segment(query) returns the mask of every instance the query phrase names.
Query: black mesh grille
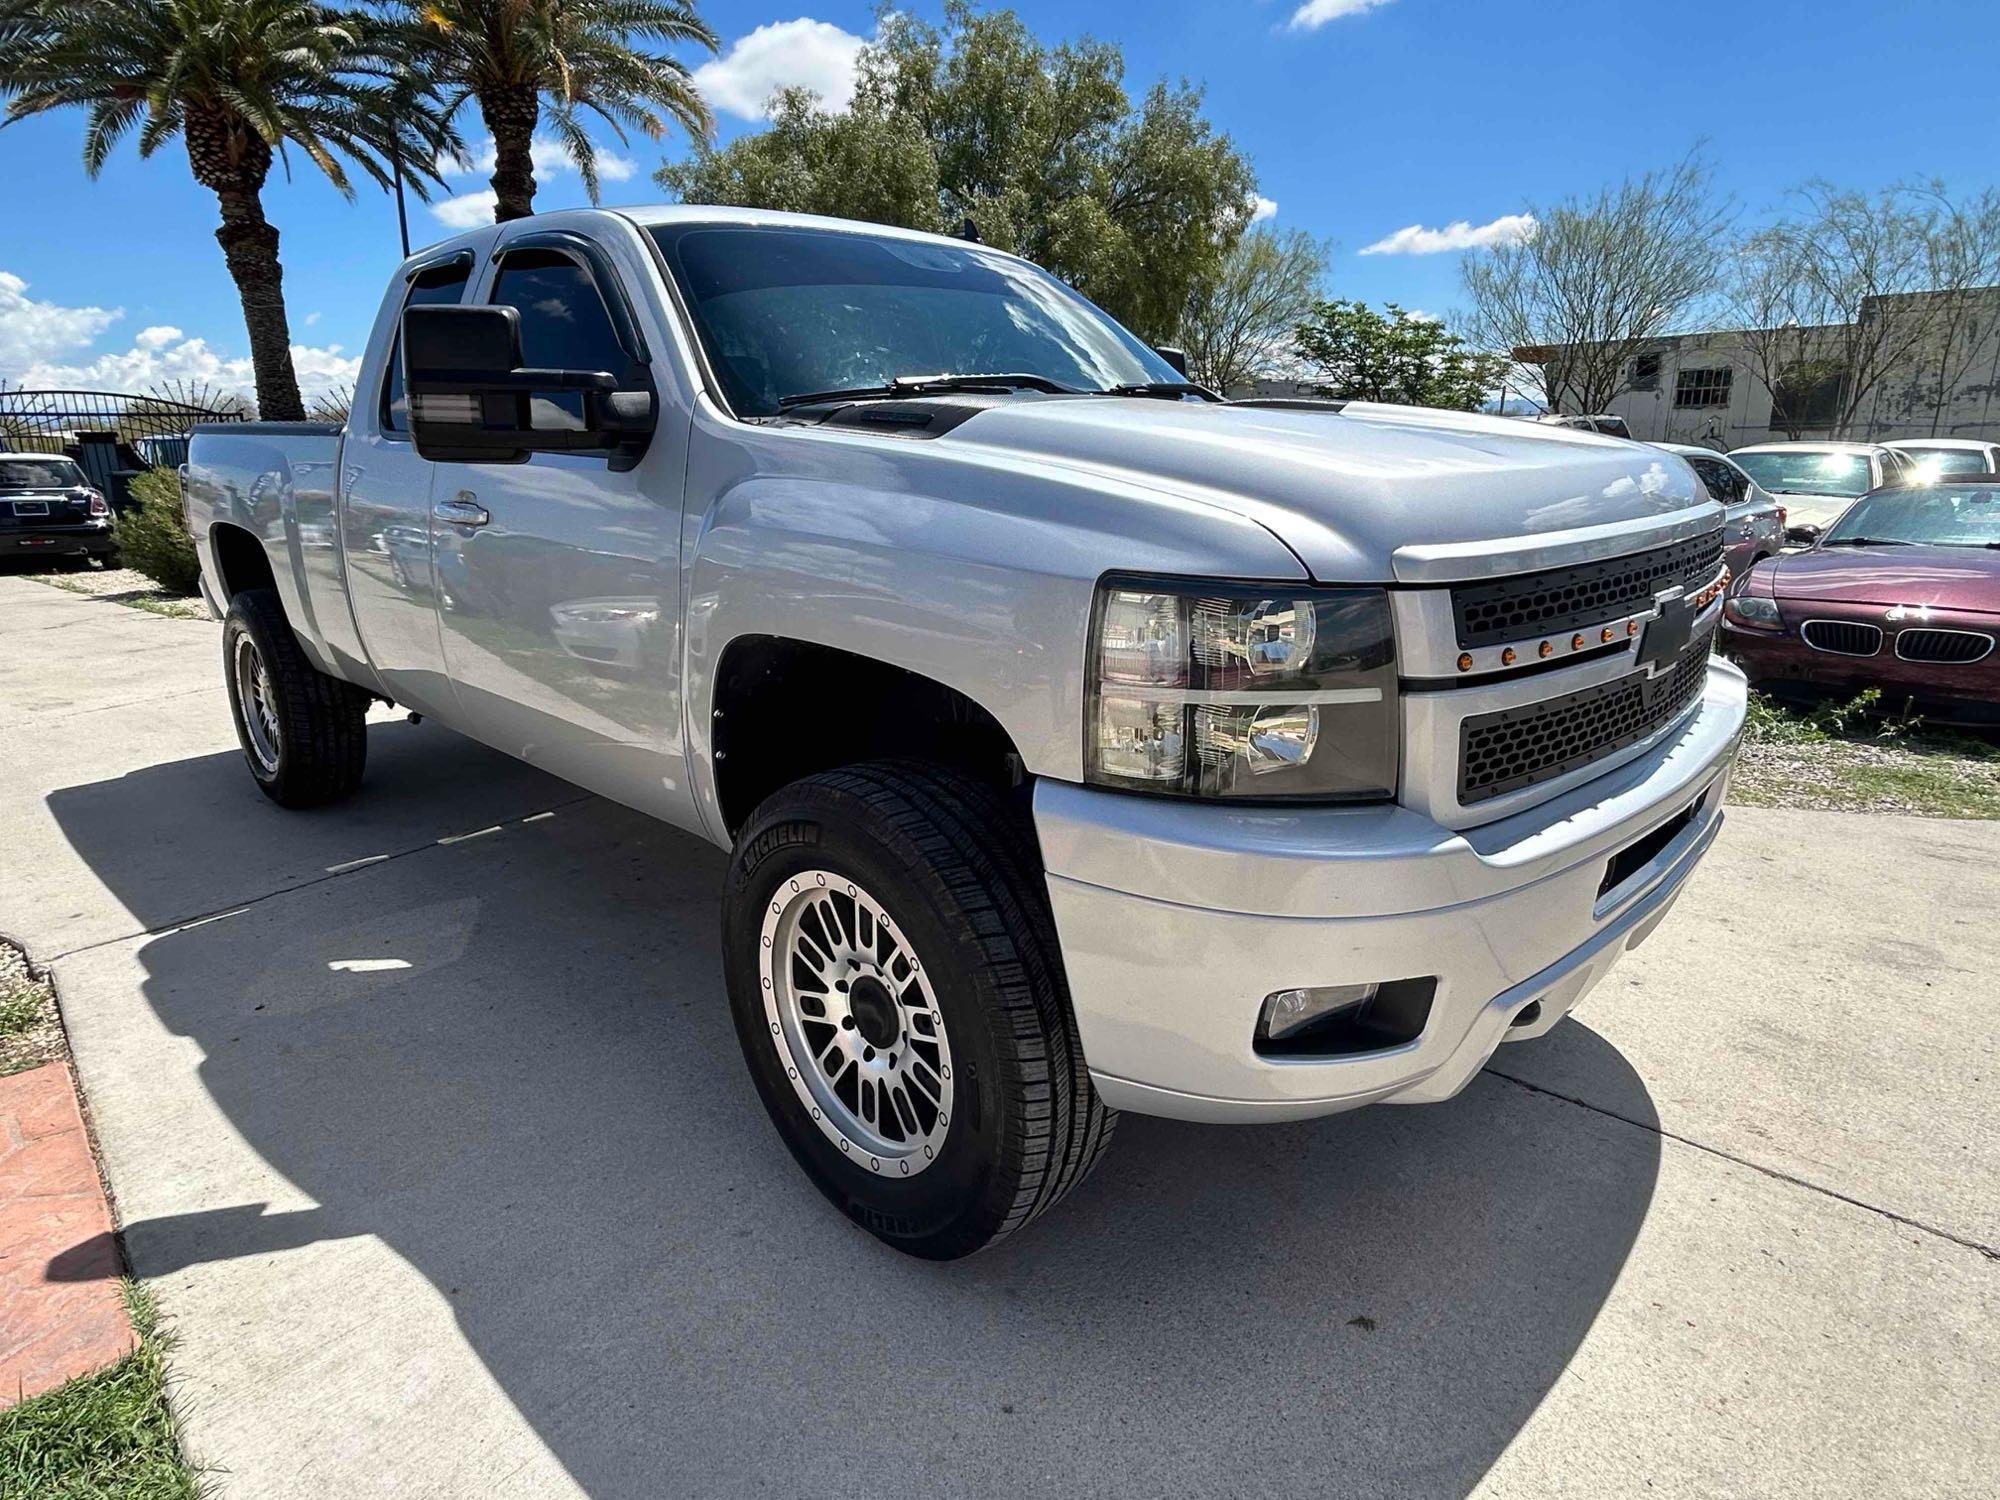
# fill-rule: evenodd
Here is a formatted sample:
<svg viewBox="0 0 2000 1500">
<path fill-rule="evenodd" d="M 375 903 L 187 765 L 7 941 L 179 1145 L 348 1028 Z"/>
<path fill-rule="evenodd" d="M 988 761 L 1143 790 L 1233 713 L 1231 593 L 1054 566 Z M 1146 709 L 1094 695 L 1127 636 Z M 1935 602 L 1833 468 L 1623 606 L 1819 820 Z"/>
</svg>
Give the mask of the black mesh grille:
<svg viewBox="0 0 2000 1500">
<path fill-rule="evenodd" d="M 1497 644 L 1536 634 L 1550 634 L 1611 620 L 1647 608 L 1658 591 L 1680 583 L 1692 589 L 1710 584 L 1720 567 L 1723 545 L 1721 530 L 1675 544 L 1619 558 L 1453 588 L 1458 643 L 1463 648 Z"/>
<path fill-rule="evenodd" d="M 1712 635 L 1693 641 L 1671 671 L 1651 680 L 1639 673 L 1552 700 L 1466 719 L 1461 727 L 1459 803 L 1470 805 L 1560 777 L 1648 737 L 1692 704 L 1703 688 Z"/>
<path fill-rule="evenodd" d="M 1802 627 L 1802 636 L 1810 646 L 1821 651 L 1852 656 L 1871 656 L 1879 652 L 1884 634 L 1879 627 L 1871 624 L 1828 620 L 1812 620 Z"/>
<path fill-rule="evenodd" d="M 1897 638 L 1896 653 L 1906 660 L 1946 664 L 1965 664 L 1979 661 L 1992 652 L 1995 642 L 1992 636 L 1974 632 L 1921 629 L 1903 630 Z"/>
</svg>

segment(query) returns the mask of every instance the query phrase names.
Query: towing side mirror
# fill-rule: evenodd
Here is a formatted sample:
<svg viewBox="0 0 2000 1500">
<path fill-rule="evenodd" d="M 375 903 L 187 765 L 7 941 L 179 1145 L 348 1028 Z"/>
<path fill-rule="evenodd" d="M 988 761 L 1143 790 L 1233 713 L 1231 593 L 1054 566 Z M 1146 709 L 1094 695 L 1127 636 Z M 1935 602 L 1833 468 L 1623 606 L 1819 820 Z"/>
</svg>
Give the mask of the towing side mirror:
<svg viewBox="0 0 2000 1500">
<path fill-rule="evenodd" d="M 434 461 L 521 463 L 533 452 L 609 452 L 613 468 L 630 468 L 643 452 L 658 420 L 654 391 L 608 371 L 533 368 L 522 366 L 519 315 L 512 306 L 419 306 L 407 307 L 402 318 L 401 347 L 413 445 L 421 456 Z"/>
<path fill-rule="evenodd" d="M 1189 368 L 1186 350 L 1175 346 L 1159 346 L 1153 351 L 1184 379 L 1188 377 Z"/>
<path fill-rule="evenodd" d="M 1786 541 L 1794 545 L 1811 546 L 1818 542 L 1823 533 L 1823 528 L 1814 524 L 1804 523 L 1787 527 L 1785 533 Z"/>
</svg>

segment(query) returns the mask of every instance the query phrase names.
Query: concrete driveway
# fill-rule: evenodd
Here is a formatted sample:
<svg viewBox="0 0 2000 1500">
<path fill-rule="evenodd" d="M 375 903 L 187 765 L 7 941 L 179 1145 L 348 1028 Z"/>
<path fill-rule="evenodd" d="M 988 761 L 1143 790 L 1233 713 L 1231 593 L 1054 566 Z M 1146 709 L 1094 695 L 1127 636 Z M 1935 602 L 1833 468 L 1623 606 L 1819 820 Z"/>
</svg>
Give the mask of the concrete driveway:
<svg viewBox="0 0 2000 1500">
<path fill-rule="evenodd" d="M 53 967 L 132 1261 L 175 1321 L 188 1441 L 225 1496 L 1098 1495 L 1992 1495 L 2000 1446 L 1999 825 L 1738 810 L 1678 910 L 1571 1023 L 1516 1047 L 1451 1104 L 1260 1129 L 1202 1128 L 1126 1116 L 1106 1164 L 1057 1214 L 989 1256 L 947 1267 L 903 1260 L 852 1229 L 800 1177 L 755 1103 L 720 997 L 716 852 L 429 725 L 380 724 L 363 795 L 326 813 L 284 814 L 256 794 L 234 748 L 211 624 L 163 620 L 0 577 L 0 928 Z"/>
</svg>

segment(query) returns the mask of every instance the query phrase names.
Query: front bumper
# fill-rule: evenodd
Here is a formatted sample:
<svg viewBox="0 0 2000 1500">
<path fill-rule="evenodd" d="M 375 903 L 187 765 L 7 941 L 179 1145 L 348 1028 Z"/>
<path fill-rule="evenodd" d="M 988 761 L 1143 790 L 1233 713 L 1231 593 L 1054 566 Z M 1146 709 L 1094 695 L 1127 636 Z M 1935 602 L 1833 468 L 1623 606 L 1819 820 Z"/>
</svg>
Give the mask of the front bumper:
<svg viewBox="0 0 2000 1500">
<path fill-rule="evenodd" d="M 1545 1034 L 1660 920 L 1716 834 L 1748 696 L 1740 671 L 1713 661 L 1699 707 L 1643 756 L 1536 807 L 1481 826 L 1454 832 L 1405 807 L 1296 809 L 1171 802 L 1039 781 L 1034 810 L 1077 1021 L 1091 1076 L 1107 1104 L 1140 1112 L 1203 1121 L 1277 1120 L 1327 1114 L 1375 1102 L 1436 1102 L 1459 1092 L 1502 1042 Z M 1437 980 L 1430 1016 L 1418 1039 L 1391 1049 L 1335 1058 L 1267 1057 L 1252 1047 L 1263 998 L 1285 988 L 1426 978 Z M 1602 889 L 1611 859 L 1692 807 L 1694 815 L 1659 852 L 1608 890 Z"/>
</svg>

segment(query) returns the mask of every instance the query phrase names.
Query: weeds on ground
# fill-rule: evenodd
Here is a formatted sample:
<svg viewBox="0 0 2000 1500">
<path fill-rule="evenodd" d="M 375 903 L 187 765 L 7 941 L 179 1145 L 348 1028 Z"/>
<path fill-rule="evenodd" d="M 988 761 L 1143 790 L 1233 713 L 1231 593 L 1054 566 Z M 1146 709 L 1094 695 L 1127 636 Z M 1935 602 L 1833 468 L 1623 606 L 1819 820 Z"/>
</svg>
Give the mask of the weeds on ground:
<svg viewBox="0 0 2000 1500">
<path fill-rule="evenodd" d="M 53 991 L 46 980 L 32 973 L 20 952 L 9 944 L 0 943 L 0 1078 L 63 1057 L 65 1047 Z"/>
<path fill-rule="evenodd" d="M 1888 811 L 1949 818 L 2000 819 L 2000 746 L 1973 736 L 1936 729 L 1913 715 L 1885 713 L 1879 691 L 1872 689 L 1845 703 L 1828 703 L 1806 712 L 1790 710 L 1753 691 L 1743 749 L 1730 798 L 1739 804 L 1849 811 Z"/>
<path fill-rule="evenodd" d="M 73 1380 L 0 1413 L 0 1495 L 63 1500 L 199 1500 L 206 1488 L 183 1456 L 166 1393 L 165 1355 L 172 1346 L 149 1292 L 129 1279 L 122 1289 L 139 1344 L 133 1352 L 107 1369 Z"/>
</svg>

